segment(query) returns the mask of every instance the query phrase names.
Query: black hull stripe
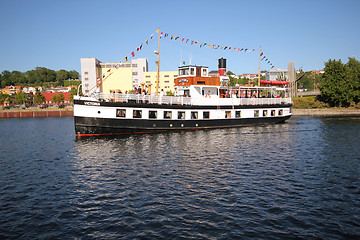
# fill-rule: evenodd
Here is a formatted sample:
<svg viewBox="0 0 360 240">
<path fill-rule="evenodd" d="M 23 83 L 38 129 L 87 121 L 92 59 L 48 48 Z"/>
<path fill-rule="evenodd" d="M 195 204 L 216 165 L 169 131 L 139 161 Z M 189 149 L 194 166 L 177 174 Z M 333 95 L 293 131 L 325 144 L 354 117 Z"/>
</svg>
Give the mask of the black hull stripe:
<svg viewBox="0 0 360 240">
<path fill-rule="evenodd" d="M 291 116 L 270 117 L 254 118 L 224 119 L 214 120 L 154 120 L 132 119 L 104 119 L 100 118 L 78 117 L 74 116 L 75 124 L 75 128 L 76 136 L 80 137 L 85 136 L 91 136 L 133 134 L 151 133 L 155 132 L 174 131 L 182 131 L 187 130 L 187 131 L 204 129 L 225 128 L 240 127 L 249 125 L 268 124 L 272 124 L 287 121 Z"/>
</svg>

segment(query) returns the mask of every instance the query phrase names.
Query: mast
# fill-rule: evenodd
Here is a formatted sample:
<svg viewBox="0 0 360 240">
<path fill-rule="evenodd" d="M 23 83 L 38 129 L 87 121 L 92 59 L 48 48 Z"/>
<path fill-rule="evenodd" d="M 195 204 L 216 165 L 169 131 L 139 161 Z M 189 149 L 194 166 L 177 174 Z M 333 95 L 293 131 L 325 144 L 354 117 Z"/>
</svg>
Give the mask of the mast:
<svg viewBox="0 0 360 240">
<path fill-rule="evenodd" d="M 260 46 L 259 61 L 259 68 L 258 83 L 258 87 L 260 87 L 260 82 L 261 68 L 261 57 L 262 55 L 261 50 L 261 46 Z"/>
<path fill-rule="evenodd" d="M 156 60 L 157 66 L 157 75 L 156 90 L 156 95 L 158 95 L 159 84 L 159 80 L 160 66 L 159 52 L 160 42 L 160 28 L 157 29 L 158 37 L 158 50 L 154 52 L 156 53 L 154 54 L 157 54 L 157 62 Z"/>
</svg>

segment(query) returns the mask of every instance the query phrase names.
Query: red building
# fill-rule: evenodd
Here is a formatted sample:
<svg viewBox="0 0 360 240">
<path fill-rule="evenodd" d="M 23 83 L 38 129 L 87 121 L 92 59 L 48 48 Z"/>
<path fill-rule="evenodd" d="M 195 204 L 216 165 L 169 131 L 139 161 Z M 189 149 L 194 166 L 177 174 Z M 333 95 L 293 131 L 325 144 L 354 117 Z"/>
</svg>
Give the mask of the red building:
<svg viewBox="0 0 360 240">
<path fill-rule="evenodd" d="M 45 98 L 45 103 L 47 104 L 51 104 L 52 102 L 52 97 L 55 95 L 63 94 L 65 98 L 64 103 L 69 103 L 69 98 L 70 94 L 69 92 L 59 93 L 60 92 L 55 93 L 49 92 L 45 92 L 47 93 L 42 93 L 42 94 Z"/>
</svg>

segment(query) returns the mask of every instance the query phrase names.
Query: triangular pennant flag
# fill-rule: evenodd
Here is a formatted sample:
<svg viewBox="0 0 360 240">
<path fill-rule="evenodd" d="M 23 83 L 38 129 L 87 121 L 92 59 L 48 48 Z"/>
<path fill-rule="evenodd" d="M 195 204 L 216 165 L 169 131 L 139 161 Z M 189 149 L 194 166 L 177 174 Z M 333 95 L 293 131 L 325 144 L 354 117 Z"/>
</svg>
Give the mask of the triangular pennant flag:
<svg viewBox="0 0 360 240">
<path fill-rule="evenodd" d="M 140 46 L 140 51 L 143 45 L 142 43 Z"/>
<path fill-rule="evenodd" d="M 135 55 L 134 52 L 131 52 L 132 57 L 136 56 Z"/>
<path fill-rule="evenodd" d="M 193 42 L 192 40 L 191 45 L 193 45 L 194 41 Z"/>
<path fill-rule="evenodd" d="M 164 38 L 168 37 L 168 34 L 166 32 Z"/>
<path fill-rule="evenodd" d="M 126 55 L 125 59 L 126 63 L 128 61 L 128 57 Z"/>
<path fill-rule="evenodd" d="M 146 44 L 148 44 L 148 39 L 146 39 Z"/>
<path fill-rule="evenodd" d="M 153 38 L 153 34 L 149 37 L 152 39 Z"/>
<path fill-rule="evenodd" d="M 180 37 L 176 37 L 175 40 L 176 40 Z"/>
<path fill-rule="evenodd" d="M 174 35 L 172 35 L 171 38 L 172 40 L 174 37 Z"/>
</svg>

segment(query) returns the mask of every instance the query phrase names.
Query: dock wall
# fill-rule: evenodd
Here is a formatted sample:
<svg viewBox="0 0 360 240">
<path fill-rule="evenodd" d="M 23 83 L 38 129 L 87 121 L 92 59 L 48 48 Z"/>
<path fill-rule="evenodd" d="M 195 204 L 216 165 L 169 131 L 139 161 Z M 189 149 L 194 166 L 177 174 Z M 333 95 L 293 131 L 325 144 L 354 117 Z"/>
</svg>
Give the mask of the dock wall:
<svg viewBox="0 0 360 240">
<path fill-rule="evenodd" d="M 46 117 L 64 117 L 73 116 L 73 110 L 42 110 L 40 111 L 1 111 L 0 114 L 0 118 L 27 118 Z"/>
<path fill-rule="evenodd" d="M 338 108 L 340 109 L 331 108 L 327 108 L 329 109 L 292 109 L 293 116 L 325 116 L 323 117 L 330 116 L 360 116 L 360 109 L 353 108 L 351 109 L 344 109 Z"/>
</svg>

